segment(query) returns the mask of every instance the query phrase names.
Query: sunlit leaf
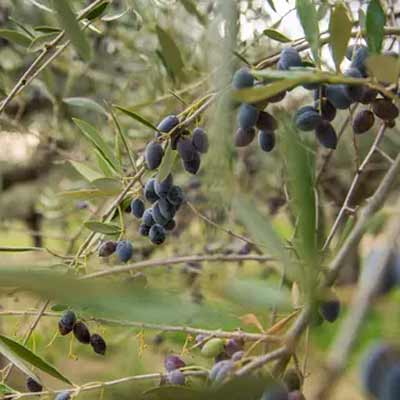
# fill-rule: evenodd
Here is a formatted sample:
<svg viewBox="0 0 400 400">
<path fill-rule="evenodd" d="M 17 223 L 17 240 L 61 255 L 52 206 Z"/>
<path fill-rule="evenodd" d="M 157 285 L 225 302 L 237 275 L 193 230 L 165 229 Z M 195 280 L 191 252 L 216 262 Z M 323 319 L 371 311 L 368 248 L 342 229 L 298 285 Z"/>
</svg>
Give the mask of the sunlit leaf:
<svg viewBox="0 0 400 400">
<path fill-rule="evenodd" d="M 340 72 L 340 65 L 345 56 L 351 35 L 352 27 L 352 23 L 349 11 L 344 3 L 341 2 L 336 4 L 331 14 L 329 26 L 330 38 L 330 44 L 331 50 L 336 67 L 336 71 Z"/>
<path fill-rule="evenodd" d="M 122 190 L 122 186 L 120 180 L 113 178 L 105 177 L 104 177 L 96 179 L 92 181 L 92 183 L 96 188 L 104 192 L 108 192 L 117 194 L 118 193 Z"/>
<path fill-rule="evenodd" d="M 297 14 L 301 24 L 307 41 L 310 45 L 312 52 L 314 60 L 317 64 L 319 61 L 319 29 L 318 18 L 315 6 L 312 0 L 296 0 L 296 6 Z"/>
<path fill-rule="evenodd" d="M 317 264 L 316 211 L 313 170 L 314 171 L 315 157 L 313 153 L 307 150 L 301 140 L 301 136 L 294 125 L 289 115 L 282 113 L 280 120 L 280 134 L 282 146 L 282 153 L 286 161 L 288 189 L 292 211 L 297 220 L 297 225 L 295 245 L 298 254 L 306 267 L 311 268 L 312 272 L 308 272 L 307 278 L 311 278 L 311 273 L 316 273 L 315 268 Z"/>
<path fill-rule="evenodd" d="M 103 177 L 101 173 L 100 173 L 83 163 L 71 160 L 70 159 L 70 164 L 74 167 L 77 172 L 90 182 L 92 181 Z"/>
<path fill-rule="evenodd" d="M 29 47 L 29 51 L 34 52 L 39 51 L 43 49 L 44 45 L 49 43 L 57 37 L 58 33 L 59 32 L 49 32 L 51 33 L 46 33 L 42 35 L 38 36 L 34 39 L 32 41 Z"/>
<path fill-rule="evenodd" d="M 290 292 L 286 289 L 278 288 L 267 285 L 265 281 L 263 281 L 252 279 L 242 280 L 236 279 L 238 280 L 233 280 L 227 284 L 224 290 L 224 294 L 232 301 L 240 305 L 264 309 L 269 306 L 275 306 L 281 309 L 290 309 Z"/>
<path fill-rule="evenodd" d="M 82 15 L 81 19 L 93 20 L 99 17 L 105 12 L 107 8 L 110 3 L 110 1 L 104 1 L 96 6 L 95 8 L 88 12 Z"/>
<path fill-rule="evenodd" d="M 24 47 L 28 47 L 31 43 L 31 38 L 27 35 L 18 31 L 7 29 L 0 29 L 0 38 L 2 38 L 6 39 L 12 43 L 14 43 Z"/>
<path fill-rule="evenodd" d="M 63 191 L 58 193 L 58 196 L 60 196 L 67 199 L 74 200 L 86 200 L 107 197 L 109 197 L 113 195 L 113 193 L 104 192 L 97 189 L 79 189 L 81 190 L 77 190 Z"/>
<path fill-rule="evenodd" d="M 204 25 L 206 23 L 206 19 L 199 11 L 194 0 L 180 0 L 180 1 L 184 7 L 187 12 L 193 15 L 197 18 L 200 23 Z"/>
<path fill-rule="evenodd" d="M 366 61 L 367 68 L 370 75 L 377 79 L 377 81 L 388 84 L 393 83 L 397 83 L 399 76 L 400 71 L 400 67 L 399 60 L 395 57 L 387 55 L 381 55 L 375 54 L 368 57 Z"/>
<path fill-rule="evenodd" d="M 121 228 L 115 224 L 98 222 L 96 221 L 89 221 L 84 224 L 86 228 L 94 232 L 109 235 L 113 235 L 118 234 L 121 232 Z"/>
<path fill-rule="evenodd" d="M 291 42 L 292 40 L 282 33 L 278 31 L 275 29 L 265 29 L 263 32 L 263 34 L 272 39 L 279 42 L 286 43 Z"/>
<path fill-rule="evenodd" d="M 370 0 L 367 10 L 366 19 L 366 29 L 368 48 L 371 53 L 380 53 L 382 46 L 384 34 L 384 29 L 386 18 L 385 13 L 379 0 Z"/>
<path fill-rule="evenodd" d="M 168 176 L 172 169 L 175 160 L 177 156 L 177 152 L 171 148 L 170 144 L 169 143 L 165 151 L 159 170 L 157 178 L 158 182 L 162 181 Z"/>
<path fill-rule="evenodd" d="M 108 114 L 106 110 L 99 104 L 95 101 L 89 98 L 79 97 L 71 97 L 69 98 L 65 98 L 64 97 L 63 102 L 71 106 L 73 106 L 78 107 L 97 112 L 106 116 L 108 116 Z"/>
<path fill-rule="evenodd" d="M 104 140 L 93 126 L 88 123 L 84 121 L 79 119 L 73 118 L 74 123 L 78 126 L 83 134 L 87 140 L 93 144 L 102 154 L 114 169 L 118 171 L 118 163 L 114 156 L 113 152 L 109 146 Z"/>
<path fill-rule="evenodd" d="M 238 195 L 233 202 L 233 205 L 237 216 L 240 221 L 246 228 L 255 242 L 263 246 L 263 250 L 267 252 L 277 260 L 281 262 L 289 276 L 294 277 L 296 272 L 291 260 L 285 247 L 282 239 L 279 237 L 271 223 L 270 218 L 262 214 L 254 205 L 254 201 L 246 196 Z"/>
<path fill-rule="evenodd" d="M 73 45 L 80 56 L 84 61 L 89 61 L 91 57 L 91 49 L 87 38 L 85 34 L 83 33 L 74 13 L 71 8 L 70 2 L 66 1 L 53 0 L 52 5 L 57 14 L 58 20 L 61 26 L 62 26 Z"/>
<path fill-rule="evenodd" d="M 113 105 L 113 107 L 127 115 L 137 121 L 143 125 L 152 129 L 153 130 L 158 131 L 158 129 L 149 121 L 142 116 L 135 112 L 126 108 L 117 105 Z"/>
<path fill-rule="evenodd" d="M 54 367 L 46 361 L 34 353 L 29 349 L 10 338 L 2 335 L 0 335 L 0 352 L 4 354 L 8 359 L 29 376 L 33 376 L 31 371 L 26 371 L 26 367 L 20 368 L 24 363 L 28 363 L 33 366 L 50 375 L 61 381 L 66 383 L 71 384 L 70 380 L 63 375 Z"/>
<path fill-rule="evenodd" d="M 173 74 L 177 78 L 183 78 L 183 70 L 184 64 L 182 58 L 181 53 L 172 36 L 158 25 L 156 27 L 156 31 L 160 45 L 163 58 L 168 68 Z"/>
</svg>

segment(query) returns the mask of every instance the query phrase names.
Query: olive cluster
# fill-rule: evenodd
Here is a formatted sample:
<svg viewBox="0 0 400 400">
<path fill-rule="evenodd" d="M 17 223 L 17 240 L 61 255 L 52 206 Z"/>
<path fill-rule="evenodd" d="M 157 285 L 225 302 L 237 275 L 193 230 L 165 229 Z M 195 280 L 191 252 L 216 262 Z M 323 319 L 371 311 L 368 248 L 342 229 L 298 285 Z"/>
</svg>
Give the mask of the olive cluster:
<svg viewBox="0 0 400 400">
<path fill-rule="evenodd" d="M 183 168 L 188 172 L 192 174 L 196 174 L 200 168 L 201 158 L 201 154 L 206 153 L 209 146 L 208 137 L 203 128 L 199 127 L 195 128 L 192 133 L 186 129 L 180 129 L 178 125 L 180 124 L 179 118 L 175 115 L 168 115 L 158 125 L 155 139 L 149 143 L 146 147 L 144 156 L 146 165 L 149 170 L 155 170 L 160 166 L 164 155 L 164 149 L 159 139 L 163 137 L 169 137 L 171 148 L 177 151 L 181 159 Z"/>
<path fill-rule="evenodd" d="M 223 339 L 215 338 L 209 339 L 203 335 L 197 335 L 196 341 L 203 355 L 210 358 L 214 357 L 215 363 L 211 369 L 209 375 L 209 379 L 212 385 L 216 386 L 223 383 L 228 377 L 232 375 L 236 368 L 241 364 L 246 363 L 244 347 L 245 343 L 242 338 L 232 338 L 225 341 Z M 286 400 L 302 400 L 304 398 L 301 392 L 301 387 L 303 383 L 303 378 L 297 370 L 289 368 L 286 372 L 281 382 L 267 388 L 263 394 L 262 399 L 275 400 L 285 399 Z"/>
<path fill-rule="evenodd" d="M 180 186 L 174 185 L 172 176 L 170 173 L 163 181 L 159 182 L 156 178 L 152 178 L 147 181 L 144 187 L 143 192 L 144 199 L 152 205 L 146 209 L 144 201 L 140 198 L 134 198 L 131 203 L 131 214 L 142 221 L 138 230 L 141 235 L 148 236 L 151 242 L 157 245 L 162 244 L 165 240 L 167 232 L 173 230 L 176 225 L 174 218 L 176 213 L 183 203 L 184 199 L 184 195 Z"/>
<path fill-rule="evenodd" d="M 400 398 L 400 349 L 391 344 L 381 342 L 376 344 L 370 349 L 368 351 L 362 363 L 362 368 L 361 379 L 364 390 L 373 398 L 379 400 L 396 400 Z"/>
<path fill-rule="evenodd" d="M 32 377 L 28 377 L 26 381 L 26 386 L 29 391 L 35 393 L 42 392 L 43 390 L 43 386 L 33 378 Z M 70 392 L 66 391 L 65 391 L 58 393 L 55 398 L 55 400 L 70 400 L 71 396 Z"/>
<path fill-rule="evenodd" d="M 313 83 L 302 85 L 305 89 L 313 91 L 314 103 L 299 108 L 294 116 L 294 123 L 300 131 L 314 131 L 317 139 L 321 145 L 329 149 L 335 149 L 337 145 L 337 135 L 332 123 L 338 110 L 349 109 L 352 104 L 360 103 L 366 106 L 355 114 L 352 123 L 353 133 L 358 134 L 364 133 L 372 128 L 376 117 L 382 119 L 389 127 L 393 127 L 399 111 L 393 101 L 382 93 L 365 85 L 355 84 L 322 84 Z M 237 117 L 239 126 L 234 138 L 235 145 L 240 147 L 249 145 L 255 137 L 255 129 L 259 128 L 259 145 L 265 151 L 271 151 L 275 144 L 275 137 L 274 133 L 277 127 L 277 123 L 273 116 L 264 110 L 267 104 L 281 101 L 285 96 L 287 92 L 283 91 L 276 95 L 263 101 L 253 104 L 244 103 L 240 105 Z M 346 56 L 351 63 L 349 68 L 344 71 L 344 76 L 352 78 L 368 78 L 366 62 L 369 54 L 366 46 L 349 46 Z M 298 51 L 292 47 L 286 47 L 281 53 L 276 69 L 283 71 L 306 66 L 307 62 L 303 61 Z M 233 89 L 241 89 L 260 85 L 246 67 L 235 72 L 232 81 Z M 385 54 L 398 58 L 396 53 L 390 52 Z"/>
<path fill-rule="evenodd" d="M 248 146 L 254 139 L 256 135 L 256 129 L 258 129 L 258 142 L 261 149 L 266 152 L 270 152 L 275 147 L 275 131 L 277 127 L 277 121 L 271 114 L 259 108 L 265 108 L 265 103 L 261 104 L 254 104 L 242 103 L 239 108 L 237 116 L 238 128 L 235 134 L 234 139 L 235 146 L 240 147 Z M 241 89 L 254 86 L 255 82 L 254 78 L 246 67 L 235 72 L 232 82 L 233 89 Z M 276 97 L 268 99 L 269 102 L 281 101 L 281 97 Z"/>
<path fill-rule="evenodd" d="M 81 321 L 77 320 L 76 314 L 70 310 L 66 310 L 62 315 L 58 322 L 58 326 L 60 334 L 64 336 L 72 332 L 77 340 L 82 343 L 91 345 L 95 353 L 102 355 L 105 355 L 106 349 L 106 344 L 103 338 L 98 334 L 91 334 L 86 324 Z"/>
<path fill-rule="evenodd" d="M 185 362 L 177 355 L 168 355 L 164 361 L 164 366 L 167 373 L 165 380 L 161 383 L 166 383 L 174 385 L 184 385 L 186 380 L 184 375 L 181 369 L 186 366 Z"/>
<path fill-rule="evenodd" d="M 131 242 L 126 240 L 115 241 L 109 240 L 104 242 L 100 245 L 98 255 L 101 257 L 108 257 L 115 253 L 121 262 L 127 262 L 132 258 L 133 254 L 133 246 Z"/>
</svg>

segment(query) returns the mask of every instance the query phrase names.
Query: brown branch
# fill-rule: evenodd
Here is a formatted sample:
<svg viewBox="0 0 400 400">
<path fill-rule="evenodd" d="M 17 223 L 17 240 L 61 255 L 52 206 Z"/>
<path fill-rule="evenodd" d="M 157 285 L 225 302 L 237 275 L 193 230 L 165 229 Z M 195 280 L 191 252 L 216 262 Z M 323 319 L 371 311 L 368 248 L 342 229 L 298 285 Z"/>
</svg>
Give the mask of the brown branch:
<svg viewBox="0 0 400 400">
<path fill-rule="evenodd" d="M 166 332 L 180 332 L 195 335 L 201 334 L 209 337 L 226 338 L 224 339 L 235 338 L 241 338 L 247 341 L 258 342 L 266 342 L 279 343 L 281 339 L 279 336 L 268 334 L 259 334 L 246 332 L 239 330 L 233 332 L 218 330 L 210 330 L 185 326 L 165 325 L 123 320 L 119 320 L 93 317 L 88 319 L 89 320 L 104 324 L 138 328 L 143 329 L 154 330 Z M 4 311 L 0 311 L 0 316 L 13 316 L 36 315 L 38 311 L 20 310 L 6 310 Z M 43 312 L 41 316 L 59 318 L 62 314 L 53 312 Z"/>
<path fill-rule="evenodd" d="M 357 171 L 354 177 L 347 194 L 342 206 L 340 210 L 324 244 L 322 250 L 324 251 L 328 248 L 330 243 L 334 236 L 339 226 L 349 207 L 350 201 L 353 195 L 361 176 L 364 171 L 366 166 L 370 160 L 383 137 L 385 132 L 386 127 L 385 124 L 382 124 L 372 146 Z"/>
<path fill-rule="evenodd" d="M 274 260 L 271 256 L 255 255 L 227 255 L 220 254 L 216 255 L 209 255 L 187 256 L 174 257 L 167 259 L 163 258 L 161 259 L 141 261 L 133 264 L 116 267 L 110 269 L 106 269 L 89 274 L 83 276 L 81 279 L 88 279 L 118 274 L 131 271 L 141 270 L 147 268 L 175 265 L 190 262 L 233 262 L 252 261 L 265 262 Z"/>
<path fill-rule="evenodd" d="M 357 336 L 371 304 L 384 277 L 386 267 L 396 241 L 400 234 L 399 220 L 392 220 L 389 230 L 388 239 L 384 241 L 386 245 L 377 263 L 375 259 L 373 265 L 366 265 L 359 280 L 359 288 L 353 300 L 349 311 L 342 323 L 341 328 L 332 346 L 324 368 L 324 374 L 315 396 L 315 400 L 323 400 L 328 399 L 329 393 L 334 387 L 333 383 L 337 380 L 347 364 L 348 357 L 354 345 Z M 398 205 L 400 208 L 400 201 Z"/>
</svg>

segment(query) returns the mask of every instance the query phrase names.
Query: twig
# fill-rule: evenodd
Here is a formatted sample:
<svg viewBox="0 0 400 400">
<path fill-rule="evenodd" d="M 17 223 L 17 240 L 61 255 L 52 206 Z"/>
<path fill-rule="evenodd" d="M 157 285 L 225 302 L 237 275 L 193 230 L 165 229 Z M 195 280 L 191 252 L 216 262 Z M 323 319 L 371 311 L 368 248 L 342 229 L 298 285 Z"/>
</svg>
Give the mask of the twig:
<svg viewBox="0 0 400 400">
<path fill-rule="evenodd" d="M 188 262 L 200 262 L 204 261 L 209 262 L 231 262 L 252 261 L 265 262 L 274 260 L 271 256 L 255 255 L 227 255 L 220 254 L 216 255 L 208 255 L 188 256 L 174 257 L 167 259 L 163 258 L 161 259 L 140 261 L 136 263 L 110 269 L 106 269 L 89 274 L 83 276 L 81 279 L 90 279 L 105 276 L 118 274 L 130 271 L 141 270 L 147 268 L 165 266 L 180 264 Z"/>
<path fill-rule="evenodd" d="M 1 114 L 14 97 L 20 93 L 25 87 L 27 87 L 34 77 L 43 70 L 41 64 L 55 47 L 58 45 L 63 38 L 65 33 L 64 31 L 61 31 L 54 40 L 46 45 L 43 49 L 39 55 L 35 60 L 23 74 L 16 84 L 7 96 L 3 101 L 0 106 L 0 114 Z M 100 4 L 104 0 L 96 0 L 80 12 L 77 17 L 77 20 L 82 19 L 81 18 Z M 69 41 L 54 53 L 52 57 L 50 57 L 51 62 L 55 58 L 68 46 L 70 42 Z M 49 65 L 49 61 L 45 61 L 45 66 Z"/>
<path fill-rule="evenodd" d="M 394 244 L 400 233 L 399 220 L 393 220 L 389 229 L 389 237 L 385 242 L 387 244 L 379 258 L 377 263 L 375 259 L 373 265 L 366 265 L 359 279 L 359 288 L 348 313 L 342 324 L 336 339 L 331 347 L 324 370 L 324 376 L 320 384 L 315 397 L 316 400 L 323 400 L 328 399 L 329 394 L 334 386 L 333 384 L 339 377 L 341 373 L 347 364 L 347 360 L 363 322 L 378 288 L 381 283 L 385 273 L 385 267 L 390 257 Z M 400 201 L 397 205 L 400 206 Z"/>
<path fill-rule="evenodd" d="M 390 190 L 392 185 L 400 172 L 400 154 L 399 154 L 384 177 L 374 194 L 368 201 L 366 206 L 362 210 L 359 218 L 357 222 L 341 248 L 331 263 L 324 284 L 326 286 L 332 286 L 344 264 L 344 260 L 352 249 L 358 244 L 370 219 L 374 214 L 381 207 L 387 196 Z"/>
<path fill-rule="evenodd" d="M 213 221 L 196 209 L 192 203 L 188 201 L 185 202 L 188 206 L 195 214 L 206 222 L 214 227 L 223 231 L 229 235 L 245 242 L 254 246 L 260 246 L 254 242 L 250 239 L 242 235 L 238 234 L 234 232 L 229 229 L 227 229 L 218 224 Z"/>
<path fill-rule="evenodd" d="M 346 212 L 346 210 L 349 206 L 350 201 L 360 178 L 366 166 L 370 160 L 375 151 L 384 135 L 386 127 L 383 123 L 368 153 L 360 166 L 357 170 L 349 189 L 343 204 L 330 231 L 321 251 L 325 251 L 329 247 L 330 243 L 334 236 Z"/>
<path fill-rule="evenodd" d="M 245 332 L 241 330 L 232 332 L 219 330 L 210 330 L 197 328 L 186 326 L 165 325 L 123 320 L 118 320 L 103 318 L 97 318 L 93 317 L 88 319 L 89 320 L 105 324 L 129 327 L 167 332 L 179 332 L 196 335 L 201 334 L 208 337 L 227 338 L 225 339 L 234 338 L 242 338 L 247 341 L 254 341 L 278 343 L 281 341 L 280 337 L 272 334 L 260 334 Z M 38 311 L 20 310 L 6 310 L 4 311 L 0 311 L 0 316 L 13 316 L 36 315 Z M 41 315 L 44 317 L 50 317 L 59 318 L 62 314 L 53 312 L 45 312 Z"/>
<path fill-rule="evenodd" d="M 83 386 L 79 386 L 75 388 L 67 388 L 53 391 L 31 392 L 12 394 L 4 396 L 4 399 L 11 399 L 15 400 L 23 398 L 50 395 L 54 395 L 63 392 L 73 393 L 77 393 L 91 391 L 105 388 L 129 382 L 136 381 L 153 380 L 160 379 L 166 374 L 158 373 L 151 373 L 148 374 L 129 376 L 113 380 L 103 382 L 99 383 L 87 384 Z M 204 377 L 208 375 L 207 371 L 181 371 L 186 376 L 193 376 Z"/>
<path fill-rule="evenodd" d="M 267 363 L 281 358 L 289 354 L 286 347 L 281 347 L 281 348 L 255 358 L 249 363 L 244 366 L 234 373 L 237 377 L 246 375 L 254 370 L 259 368 L 263 366 Z"/>
</svg>

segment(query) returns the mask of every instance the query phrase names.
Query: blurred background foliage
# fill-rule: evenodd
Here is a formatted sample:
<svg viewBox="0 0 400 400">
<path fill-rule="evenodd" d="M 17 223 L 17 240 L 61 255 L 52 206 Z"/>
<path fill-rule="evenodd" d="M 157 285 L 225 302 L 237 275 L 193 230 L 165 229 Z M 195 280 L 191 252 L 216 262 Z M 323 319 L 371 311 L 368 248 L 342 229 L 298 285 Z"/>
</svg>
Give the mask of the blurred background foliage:
<svg viewBox="0 0 400 400">
<path fill-rule="evenodd" d="M 108 112 L 113 103 L 132 110 L 155 125 L 166 114 L 179 113 L 195 101 L 229 83 L 231 72 L 248 60 L 252 63 L 277 52 L 283 46 L 263 33 L 266 28 L 278 29 L 294 39 L 303 35 L 296 27 L 291 27 L 281 18 L 294 4 L 276 4 L 276 13 L 267 0 L 238 1 L 236 23 L 227 27 L 221 20 L 225 2 L 206 0 L 113 0 L 102 19 L 95 21 L 87 32 L 93 56 L 89 63 L 83 62 L 72 46 L 67 48 L 21 95 L 14 99 L 0 119 L 0 246 L 44 246 L 59 254 L 74 254 L 89 231 L 81 227 L 95 212 L 102 199 L 78 199 L 60 196 L 60 192 L 87 187 L 87 183 L 67 159 L 98 169 L 98 160 L 92 146 L 81 135 L 71 118 L 80 118 L 94 125 L 109 144 L 127 156 L 116 139 L 116 131 Z M 242 213 L 236 221 L 230 206 L 239 189 L 250 196 L 250 207 L 255 206 L 262 217 L 268 217 L 280 238 L 289 241 L 294 233 L 295 219 L 287 202 L 287 170 L 294 170 L 290 128 L 283 123 L 277 150 L 265 155 L 254 145 L 236 151 L 230 141 L 233 131 L 232 118 L 226 118 L 227 107 L 222 99 L 201 117 L 201 124 L 210 129 L 211 151 L 203 161 L 199 175 L 191 178 L 175 165 L 174 180 L 182 185 L 191 204 L 213 221 L 240 234 L 253 233 L 246 220 L 257 221 L 257 216 Z M 241 322 L 240 316 L 254 312 L 264 328 L 268 328 L 277 305 L 279 316 L 286 315 L 288 305 L 295 303 L 291 282 L 282 281 L 274 262 L 260 263 L 252 261 L 243 263 L 198 263 L 145 270 L 147 286 L 164 295 L 172 291 L 181 303 L 182 310 L 191 309 L 191 316 L 185 319 L 176 306 L 165 322 L 231 330 L 239 327 L 256 333 L 258 327 Z M 44 317 L 28 343 L 29 347 L 55 365 L 73 381 L 79 384 L 162 370 L 161 362 L 165 353 L 183 351 L 186 362 L 209 367 L 211 363 L 201 358 L 198 351 L 184 351 L 186 334 L 114 326 L 91 321 L 89 326 L 105 335 L 109 348 L 107 357 L 101 360 L 83 346 L 56 335 L 56 319 Z M 0 7 L 0 30 L 13 29 L 36 39 L 28 47 L 0 37 L 0 94 L 4 97 L 37 55 L 43 40 L 54 37 L 52 29 L 59 26 L 47 0 L 2 0 Z M 125 237 L 134 241 L 134 261 L 190 254 L 241 254 L 249 245 L 206 223 L 187 206 L 177 217 L 177 228 L 163 247 L 155 248 L 136 233 L 136 222 L 125 213 Z M 374 134 L 358 137 L 356 154 L 351 133 L 348 127 L 320 182 L 318 212 L 320 225 L 317 240 L 322 242 L 341 206 L 356 168 L 355 154 L 362 160 L 374 138 Z M 337 291 L 346 309 L 363 260 L 370 249 L 385 241 L 384 222 L 393 215 L 389 205 L 374 218 L 360 247 L 348 260 Z M 358 340 L 358 351 L 377 337 L 396 339 L 400 322 L 398 310 L 399 293 L 395 291 L 376 303 Z M 26 252 L 17 254 L 2 253 L 0 267 L 12 270 L 49 267 L 64 272 L 65 264 L 44 252 Z M 310 385 L 317 379 L 321 361 L 338 325 L 324 325 L 312 329 L 309 361 Z M 350 206 L 359 205 L 372 194 L 388 165 L 378 154 L 361 179 Z M 118 118 L 133 153 L 138 156 L 153 134 L 151 130 L 119 111 Z M 24 290 L 9 288 L 1 291 L 1 310 L 29 310 L 38 306 L 41 301 Z M 284 121 L 301 105 L 311 101 L 310 93 L 300 89 L 270 109 Z M 0 315 L 0 331 L 12 337 L 21 337 L 32 316 L 4 316 Z M 363 398 L 356 384 L 357 368 L 351 368 L 337 392 L 337 398 L 354 399 Z M 107 389 L 103 398 L 132 399 L 132 391 L 151 387 L 150 383 L 134 383 Z M 399 127 L 393 127 L 387 134 L 381 148 L 393 158 L 400 150 Z M 312 154 L 316 165 L 320 166 L 326 154 L 316 147 L 313 138 L 305 136 L 302 142 Z M 94 255 L 84 267 L 86 273 L 114 266 L 116 260 L 99 261 Z M 110 308 L 120 318 L 142 315 L 128 310 L 133 299 L 125 302 L 124 312 Z M 22 388 L 21 374 L 14 370 L 9 384 Z M 327 3 L 317 5 L 322 25 L 326 24 Z M 157 318 L 148 304 L 136 304 L 150 318 Z M 75 290 L 72 283 L 63 287 L 63 299 Z M 90 2 L 76 0 L 71 3 L 77 11 Z M 348 115 L 343 111 L 334 122 L 339 128 Z M 82 393 L 79 398 L 95 399 L 100 393 Z M 46 278 L 57 288 L 60 280 L 51 276 Z M 46 377 L 50 388 L 60 384 Z M 107 278 L 115 285 L 121 276 Z M 343 231 L 333 243 L 333 248 L 339 244 Z M 398 184 L 391 197 L 398 198 Z M 83 310 L 81 315 L 90 318 L 90 312 Z M 21 287 L 28 288 L 32 282 L 25 282 Z M 131 281 L 133 293 L 138 288 Z M 307 184 L 316 178 L 309 175 Z"/>
</svg>

